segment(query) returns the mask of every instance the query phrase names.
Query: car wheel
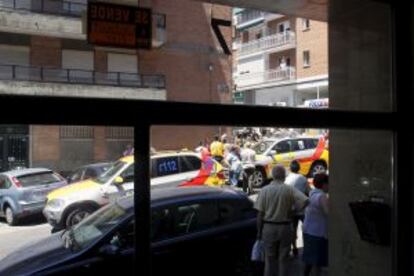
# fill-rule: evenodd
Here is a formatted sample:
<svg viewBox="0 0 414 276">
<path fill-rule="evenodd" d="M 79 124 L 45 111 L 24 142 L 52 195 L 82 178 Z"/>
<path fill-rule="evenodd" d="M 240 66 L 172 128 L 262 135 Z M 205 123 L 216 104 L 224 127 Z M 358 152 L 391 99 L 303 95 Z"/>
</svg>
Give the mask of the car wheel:
<svg viewBox="0 0 414 276">
<path fill-rule="evenodd" d="M 318 161 L 314 163 L 311 168 L 310 175 L 312 177 L 317 174 L 322 173 L 326 173 L 327 169 L 327 168 L 326 164 L 320 161 Z"/>
<path fill-rule="evenodd" d="M 10 226 L 16 225 L 17 223 L 17 219 L 11 207 L 6 207 L 5 213 L 6 221 Z"/>
<path fill-rule="evenodd" d="M 257 168 L 254 172 L 252 176 L 251 183 L 251 188 L 258 188 L 262 187 L 265 183 L 266 179 L 264 171 L 260 168 Z"/>
<path fill-rule="evenodd" d="M 96 209 L 89 207 L 80 207 L 71 211 L 68 215 L 66 221 L 66 227 L 67 229 L 72 227 L 80 222 L 94 212 Z"/>
</svg>

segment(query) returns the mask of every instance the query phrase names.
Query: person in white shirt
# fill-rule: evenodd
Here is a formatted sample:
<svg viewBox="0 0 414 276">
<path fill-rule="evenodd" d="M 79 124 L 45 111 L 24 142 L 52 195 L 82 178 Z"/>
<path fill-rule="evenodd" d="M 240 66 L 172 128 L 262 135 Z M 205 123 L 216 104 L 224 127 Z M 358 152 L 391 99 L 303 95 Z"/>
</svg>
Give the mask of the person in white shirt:
<svg viewBox="0 0 414 276">
<path fill-rule="evenodd" d="M 299 191 L 303 193 L 304 195 L 308 196 L 310 190 L 307 178 L 300 174 L 299 173 L 300 169 L 300 165 L 298 161 L 293 160 L 290 165 L 290 172 L 286 178 L 285 183 L 286 184 L 295 188 Z M 298 251 L 296 243 L 297 237 L 297 229 L 300 220 L 303 224 L 304 219 L 304 215 L 303 211 L 299 212 L 295 211 L 295 215 L 294 215 L 292 220 L 294 235 L 292 242 L 292 253 L 294 257 L 298 256 Z"/>
<path fill-rule="evenodd" d="M 254 171 L 255 171 L 256 153 L 252 148 L 252 144 L 250 142 L 246 142 L 243 149 L 241 151 L 241 159 L 244 173 L 243 178 L 243 191 L 246 193 L 251 194 L 253 190 L 253 188 L 252 184 Z"/>
</svg>

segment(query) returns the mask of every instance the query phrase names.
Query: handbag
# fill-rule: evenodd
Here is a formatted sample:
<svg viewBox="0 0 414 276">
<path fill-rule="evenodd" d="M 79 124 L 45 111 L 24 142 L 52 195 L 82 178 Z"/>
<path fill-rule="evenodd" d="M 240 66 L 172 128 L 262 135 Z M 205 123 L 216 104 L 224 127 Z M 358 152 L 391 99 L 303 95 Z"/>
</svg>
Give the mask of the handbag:
<svg viewBox="0 0 414 276">
<path fill-rule="evenodd" d="M 256 240 L 253 246 L 251 254 L 251 260 L 257 262 L 264 262 L 265 260 L 264 248 L 264 244 L 262 240 Z"/>
</svg>

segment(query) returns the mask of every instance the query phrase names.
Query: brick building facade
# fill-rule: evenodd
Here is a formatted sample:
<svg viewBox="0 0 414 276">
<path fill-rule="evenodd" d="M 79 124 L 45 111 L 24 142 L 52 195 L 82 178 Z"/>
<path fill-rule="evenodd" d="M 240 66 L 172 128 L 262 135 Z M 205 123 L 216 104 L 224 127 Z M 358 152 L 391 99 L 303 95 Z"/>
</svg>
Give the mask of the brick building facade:
<svg viewBox="0 0 414 276">
<path fill-rule="evenodd" d="M 164 0 L 140 1 L 140 6 L 151 7 L 153 14 L 153 49 L 147 50 L 121 49 L 88 45 L 82 25 L 81 11 L 86 9 L 86 4 L 72 3 L 69 9 L 64 5 L 57 5 L 49 0 L 43 0 L 42 9 L 35 9 L 32 4 L 19 9 L 15 6 L 7 7 L 0 7 L 0 14 L 7 19 L 0 23 L 0 73 L 3 77 L 0 81 L 0 94 L 23 94 L 53 96 L 97 97 L 198 102 L 211 103 L 231 103 L 232 62 L 230 57 L 224 54 L 211 27 L 211 17 L 231 20 L 232 8 L 187 0 L 170 1 Z M 30 125 L 24 134 L 27 138 L 22 138 L 18 147 L 20 151 L 26 151 L 26 161 L 18 161 L 27 166 L 44 166 L 63 171 L 70 170 L 81 164 L 118 159 L 127 144 L 133 143 L 133 129 L 109 127 L 45 126 Z M 189 128 L 158 126 L 152 129 L 151 145 L 157 149 L 195 148 L 200 140 L 213 137 L 220 130 L 215 127 L 196 128 L 189 133 Z M 1 169 L 9 169 L 18 163 L 11 156 L 17 155 L 13 149 L 0 144 L 0 159 L 4 164 Z M 228 44 L 231 45 L 231 28 L 223 28 L 222 32 Z M 154 110 L 157 116 L 169 116 L 161 110 Z M 4 139 L 9 139 L 10 134 L 4 132 Z"/>
<path fill-rule="evenodd" d="M 235 26 L 234 45 L 236 69 L 234 71 L 235 86 L 234 91 L 235 98 L 238 102 L 249 104 L 289 106 L 303 106 L 316 99 L 328 99 L 328 50 L 327 23 L 277 14 L 268 13 L 254 10 L 238 9 L 234 15 Z"/>
</svg>

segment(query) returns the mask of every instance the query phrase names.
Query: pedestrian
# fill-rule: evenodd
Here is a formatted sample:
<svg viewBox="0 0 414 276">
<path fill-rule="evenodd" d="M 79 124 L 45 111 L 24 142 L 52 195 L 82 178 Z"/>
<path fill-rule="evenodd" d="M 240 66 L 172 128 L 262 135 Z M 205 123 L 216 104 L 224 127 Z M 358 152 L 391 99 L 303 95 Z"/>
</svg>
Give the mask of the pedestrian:
<svg viewBox="0 0 414 276">
<path fill-rule="evenodd" d="M 213 158 L 214 159 L 220 163 L 222 162 L 224 154 L 224 146 L 222 142 L 220 140 L 218 135 L 217 134 L 214 138 L 214 141 L 211 143 L 210 148 L 210 152 Z"/>
<path fill-rule="evenodd" d="M 242 165 L 240 157 L 240 150 L 238 146 L 233 145 L 230 150 L 230 151 L 225 160 L 225 162 L 229 168 L 229 172 L 230 184 L 233 188 L 238 186 L 238 182 L 242 171 Z"/>
<path fill-rule="evenodd" d="M 243 168 L 243 175 L 244 173 L 243 182 L 243 190 L 246 194 L 246 191 L 249 195 L 253 190 L 253 177 L 255 169 L 256 156 L 256 152 L 252 149 L 252 145 L 250 142 L 246 142 L 243 149 L 242 149 L 240 154 Z"/>
<path fill-rule="evenodd" d="M 131 144 L 127 144 L 126 148 L 123 153 L 123 156 L 133 155 L 134 153 L 134 149 Z"/>
<path fill-rule="evenodd" d="M 310 203 L 305 212 L 305 217 L 303 231 L 303 239 L 304 243 L 303 260 L 305 264 L 304 276 L 309 276 L 313 270 L 315 276 L 321 275 L 321 268 L 328 265 L 328 194 L 328 175 L 324 173 L 315 174 L 313 181 L 314 189 L 309 194 L 309 199 Z"/>
<path fill-rule="evenodd" d="M 286 184 L 295 188 L 299 191 L 303 193 L 304 195 L 308 196 L 310 188 L 309 187 L 307 178 L 299 173 L 300 169 L 300 163 L 294 159 L 290 164 L 290 172 L 286 178 L 285 182 Z M 293 230 L 292 251 L 292 255 L 296 257 L 298 256 L 298 251 L 296 243 L 297 237 L 297 230 L 299 221 L 304 222 L 304 211 L 295 211 L 292 222 L 293 224 Z"/>
<path fill-rule="evenodd" d="M 259 194 L 254 207 L 258 210 L 257 221 L 257 238 L 262 240 L 264 244 L 265 254 L 265 267 L 264 276 L 288 276 L 288 260 L 292 238 L 292 208 L 297 205 L 301 209 L 305 208 L 308 203 L 308 199 L 305 195 L 294 188 L 285 184 L 286 172 L 285 168 L 279 164 L 272 169 L 272 175 L 273 181 L 262 189 Z"/>
</svg>

